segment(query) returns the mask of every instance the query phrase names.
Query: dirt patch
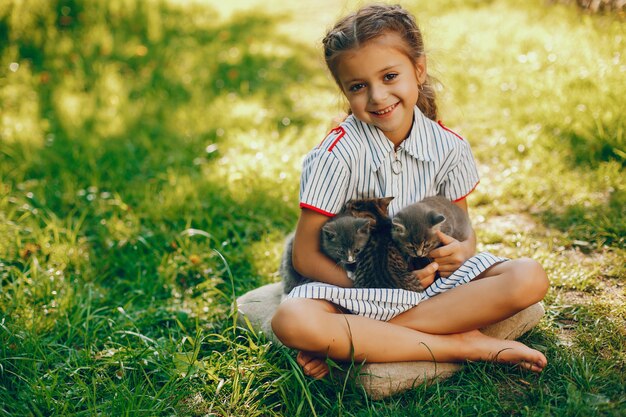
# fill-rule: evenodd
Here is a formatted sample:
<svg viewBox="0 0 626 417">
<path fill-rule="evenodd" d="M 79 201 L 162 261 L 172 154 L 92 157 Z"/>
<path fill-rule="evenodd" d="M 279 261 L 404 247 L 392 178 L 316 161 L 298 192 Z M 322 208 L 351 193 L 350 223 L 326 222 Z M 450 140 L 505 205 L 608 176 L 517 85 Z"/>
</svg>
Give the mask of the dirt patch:
<svg viewBox="0 0 626 417">
<path fill-rule="evenodd" d="M 482 229 L 490 231 L 496 231 L 502 234 L 519 233 L 524 233 L 533 230 L 537 230 L 538 227 L 542 227 L 529 215 L 524 213 L 520 213 L 516 214 L 510 214 L 499 216 L 494 216 L 487 219 L 481 216 L 476 219 L 476 223 Z"/>
</svg>

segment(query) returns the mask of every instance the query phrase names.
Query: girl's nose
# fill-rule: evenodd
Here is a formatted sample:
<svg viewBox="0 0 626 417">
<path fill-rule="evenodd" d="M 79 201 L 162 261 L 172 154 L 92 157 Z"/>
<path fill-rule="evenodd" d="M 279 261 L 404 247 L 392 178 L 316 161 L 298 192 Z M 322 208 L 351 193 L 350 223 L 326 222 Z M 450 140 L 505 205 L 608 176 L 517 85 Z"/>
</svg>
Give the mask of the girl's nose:
<svg viewBox="0 0 626 417">
<path fill-rule="evenodd" d="M 386 89 L 385 86 L 380 85 L 376 86 L 372 85 L 371 87 L 370 85 L 370 96 L 369 98 L 371 103 L 382 103 L 386 99 L 388 94 Z"/>
</svg>

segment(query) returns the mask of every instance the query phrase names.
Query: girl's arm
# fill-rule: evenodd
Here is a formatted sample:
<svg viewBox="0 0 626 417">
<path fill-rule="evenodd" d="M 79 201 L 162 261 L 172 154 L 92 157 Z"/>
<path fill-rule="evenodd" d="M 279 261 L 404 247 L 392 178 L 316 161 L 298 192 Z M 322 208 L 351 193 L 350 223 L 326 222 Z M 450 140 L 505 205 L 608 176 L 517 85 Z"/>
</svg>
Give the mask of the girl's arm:
<svg viewBox="0 0 626 417">
<path fill-rule="evenodd" d="M 328 217 L 309 209 L 303 208 L 298 222 L 294 239 L 292 257 L 293 267 L 302 275 L 311 279 L 343 287 L 352 287 L 352 280 L 349 279 L 345 271 L 332 260 L 322 253 L 320 247 L 320 242 L 321 230 Z"/>
<path fill-rule="evenodd" d="M 430 255 L 438 265 L 438 270 L 441 276 L 446 277 L 450 275 L 461 266 L 464 262 L 475 254 L 476 250 L 476 238 L 474 230 L 470 227 L 470 234 L 467 240 L 463 241 L 459 241 L 441 232 L 437 232 L 443 245 L 439 248 L 432 251 Z M 454 203 L 468 214 L 468 208 L 466 199 L 465 198 Z"/>
</svg>

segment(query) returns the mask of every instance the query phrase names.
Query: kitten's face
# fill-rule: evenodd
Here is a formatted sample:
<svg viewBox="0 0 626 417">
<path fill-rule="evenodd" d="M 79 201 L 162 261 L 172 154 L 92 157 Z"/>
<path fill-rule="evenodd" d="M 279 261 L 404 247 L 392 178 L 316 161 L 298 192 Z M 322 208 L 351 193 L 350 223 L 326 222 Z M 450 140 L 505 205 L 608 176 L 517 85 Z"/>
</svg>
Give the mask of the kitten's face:
<svg viewBox="0 0 626 417">
<path fill-rule="evenodd" d="M 367 219 L 348 216 L 341 216 L 326 223 L 322 229 L 322 247 L 325 253 L 331 258 L 337 262 L 346 270 L 350 270 L 354 267 L 358 255 L 368 242 L 370 235 L 370 221 Z"/>
<path fill-rule="evenodd" d="M 440 246 L 440 240 L 436 233 L 442 223 L 445 219 L 442 215 L 432 212 L 425 213 L 417 211 L 405 211 L 400 213 L 393 219 L 392 238 L 400 250 L 405 254 L 411 257 L 427 257 L 431 251 Z"/>
</svg>

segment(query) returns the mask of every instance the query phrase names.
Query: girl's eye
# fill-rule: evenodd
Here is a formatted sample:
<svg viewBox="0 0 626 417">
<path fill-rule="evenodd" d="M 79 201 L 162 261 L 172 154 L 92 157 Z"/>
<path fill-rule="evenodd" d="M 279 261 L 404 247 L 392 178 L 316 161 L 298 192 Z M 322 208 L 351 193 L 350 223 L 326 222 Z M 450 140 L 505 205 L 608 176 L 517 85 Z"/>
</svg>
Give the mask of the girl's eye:
<svg viewBox="0 0 626 417">
<path fill-rule="evenodd" d="M 386 81 L 390 81 L 396 78 L 399 75 L 396 73 L 388 73 L 390 74 L 385 74 L 384 79 Z"/>
<path fill-rule="evenodd" d="M 356 83 L 358 84 L 354 84 L 349 87 L 349 91 L 354 92 L 355 92 L 365 87 L 365 84 L 363 83 Z"/>
</svg>

